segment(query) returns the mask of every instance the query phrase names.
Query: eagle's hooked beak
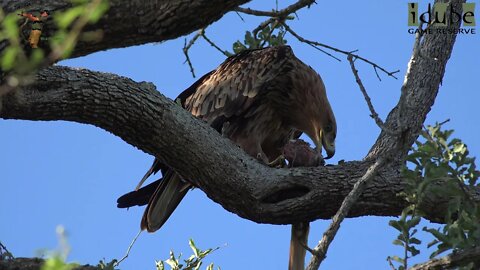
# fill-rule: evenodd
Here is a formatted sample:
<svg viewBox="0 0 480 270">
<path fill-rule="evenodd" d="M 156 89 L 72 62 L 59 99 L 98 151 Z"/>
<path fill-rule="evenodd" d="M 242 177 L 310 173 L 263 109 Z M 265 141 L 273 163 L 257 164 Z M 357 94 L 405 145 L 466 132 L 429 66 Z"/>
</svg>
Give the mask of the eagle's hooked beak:
<svg viewBox="0 0 480 270">
<path fill-rule="evenodd" d="M 322 147 L 322 145 L 327 154 L 327 158 L 326 156 L 325 159 L 329 159 L 334 156 L 335 152 L 335 142 L 329 142 L 326 135 L 325 137 L 324 134 L 323 129 L 320 129 L 318 133 L 318 137 L 316 140 L 316 145 L 318 154 L 321 155 Z"/>
</svg>

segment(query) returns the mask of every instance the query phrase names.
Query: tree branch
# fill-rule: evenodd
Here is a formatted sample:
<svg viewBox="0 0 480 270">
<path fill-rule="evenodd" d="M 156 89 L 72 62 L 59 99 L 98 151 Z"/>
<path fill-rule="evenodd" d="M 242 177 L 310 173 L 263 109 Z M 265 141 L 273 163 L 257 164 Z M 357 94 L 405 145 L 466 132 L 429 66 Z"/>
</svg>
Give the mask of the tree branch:
<svg viewBox="0 0 480 270">
<path fill-rule="evenodd" d="M 22 87 L 0 98 L 0 117 L 7 119 L 48 120 L 65 120 L 96 125 L 120 137 L 128 143 L 160 159 L 199 187 L 213 200 L 240 216 L 260 223 L 287 224 L 332 217 L 355 184 L 380 155 L 390 152 L 395 155 L 372 180 L 347 217 L 369 215 L 388 216 L 400 214 L 406 203 L 396 195 L 404 189 L 400 173 L 407 153 L 420 131 L 426 116 L 434 101 L 455 41 L 455 36 L 435 33 L 425 37 L 419 46 L 420 56 L 415 61 L 411 60 L 404 84 L 405 94 L 404 98 L 405 108 L 399 116 L 398 106 L 392 109 L 384 125 L 394 131 L 400 117 L 406 128 L 402 141 L 383 130 L 364 161 L 352 161 L 333 166 L 309 168 L 275 169 L 262 165 L 205 124 L 196 119 L 175 103 L 161 95 L 152 84 L 137 83 L 129 79 L 111 74 L 55 66 L 40 71 L 34 84 Z M 448 198 L 438 198 L 431 194 L 422 210 L 427 214 L 426 218 L 435 221 L 442 221 L 444 214 L 441 206 L 446 204 Z M 479 201 L 480 193 L 479 189 L 471 191 L 474 199 Z"/>
<path fill-rule="evenodd" d="M 115 48 L 119 48 L 167 40 L 190 33 L 198 29 L 203 28 L 220 19 L 224 14 L 249 0 L 234 0 L 230 1 L 212 0 L 174 0 L 158 1 L 152 0 L 144 1 L 136 0 L 130 1 L 110 0 L 110 8 L 104 16 L 96 24 L 86 27 L 85 31 L 103 31 L 103 39 L 99 41 L 79 41 L 71 57 L 76 57 L 86 55 L 98 51 Z M 2 9 L 8 13 L 20 10 L 49 10 L 54 16 L 54 11 L 64 10 L 71 7 L 71 0 L 41 0 L 37 1 L 25 0 L 12 1 L 2 0 L 0 4 Z M 56 30 L 53 20 L 47 20 L 43 33 L 47 36 Z M 0 44 L 0 52 L 8 44 L 3 40 Z"/>
<path fill-rule="evenodd" d="M 37 76 L 37 82 L 0 97 L 0 117 L 7 119 L 48 120 L 64 120 L 90 124 L 103 128 L 142 150 L 157 157 L 202 189 L 208 196 L 228 210 L 250 220 L 262 223 L 285 224 L 332 217 L 357 180 L 362 177 L 373 162 L 369 160 L 348 162 L 333 166 L 309 168 L 276 169 L 265 166 L 249 156 L 206 124 L 195 118 L 175 103 L 159 93 L 152 84 L 135 82 L 127 78 L 105 73 L 55 66 L 40 71 Z M 348 217 L 368 215 L 390 216 L 399 214 L 406 204 L 397 194 L 404 189 L 399 171 L 404 161 L 396 161 L 385 165 L 369 185 L 349 213 Z M 444 214 L 438 206 L 447 203 L 447 198 L 436 198 L 432 197 L 431 207 L 425 210 L 430 220 L 441 221 Z M 480 192 L 475 190 L 475 198 L 479 198 Z M 412 118 L 404 121 L 416 123 Z"/>
<path fill-rule="evenodd" d="M 441 258 L 436 258 L 421 264 L 414 265 L 413 267 L 409 268 L 409 270 L 433 270 L 456 269 L 457 267 L 469 265 L 468 264 L 473 262 L 473 269 L 478 269 L 480 266 L 480 246 L 472 249 L 461 251 L 462 252 L 453 253 Z"/>
<path fill-rule="evenodd" d="M 397 105 L 390 112 L 385 122 L 385 127 L 391 130 L 396 130 L 400 124 L 403 126 L 406 133 L 403 141 L 397 138 L 382 130 L 377 140 L 370 150 L 366 158 L 371 159 L 397 147 L 398 159 L 403 161 L 411 146 L 417 138 L 427 114 L 430 110 L 434 102 L 444 75 L 447 62 L 451 55 L 456 38 L 456 34 L 452 35 L 443 34 L 435 31 L 431 34 L 425 35 L 419 44 L 415 46 L 415 50 L 419 52 L 416 58 L 414 53 L 409 62 L 404 81 L 401 90 L 401 96 Z M 454 10 L 461 10 L 461 3 L 466 2 L 463 0 L 450 1 Z M 460 21 L 449 26 L 452 30 L 460 28 Z"/>
<path fill-rule="evenodd" d="M 391 135 L 396 136 L 400 135 L 402 133 L 397 130 L 396 131 L 390 130 L 386 128 L 384 123 L 379 117 L 374 108 L 370 98 L 359 76 L 358 71 L 355 66 L 354 61 L 355 63 L 354 56 L 350 54 L 347 58 L 350 63 L 351 68 L 356 80 L 367 104 L 371 114 L 370 116 L 374 119 L 377 125 L 383 130 Z M 400 128 L 402 128 L 401 125 Z"/>
<path fill-rule="evenodd" d="M 342 50 L 326 44 L 310 40 L 305 39 L 290 28 L 287 24 L 283 23 L 284 26 L 287 32 L 291 34 L 301 42 L 305 43 L 326 54 L 334 58 L 339 61 L 339 59 L 331 54 L 320 48 L 321 47 L 334 51 L 338 53 L 344 54 L 348 56 L 351 55 L 357 59 L 359 59 L 373 66 L 375 70 L 379 69 L 380 70 L 389 76 L 396 79 L 398 78 L 394 75 L 399 72 L 399 70 L 393 71 L 388 71 L 382 67 L 375 63 L 361 56 L 353 53 L 356 51 L 348 51 Z"/>
<path fill-rule="evenodd" d="M 20 269 L 25 270 L 37 270 L 41 269 L 45 262 L 45 260 L 41 258 L 14 258 L 16 259 L 6 260 L 0 260 L 0 269 L 5 270 L 16 270 Z M 90 265 L 86 264 L 88 265 L 79 265 L 72 268 L 72 270 L 96 270 L 100 269 L 99 267 Z"/>
<path fill-rule="evenodd" d="M 246 8 L 238 7 L 234 9 L 235 11 L 244 13 L 250 15 L 259 16 L 263 16 L 279 18 L 283 18 L 288 15 L 297 11 L 307 6 L 310 7 L 310 5 L 314 4 L 316 0 L 300 0 L 292 4 L 285 8 L 277 11 L 265 11 L 255 10 L 248 8 Z"/>
<path fill-rule="evenodd" d="M 314 270 L 318 269 L 323 260 L 325 259 L 329 246 L 333 240 L 337 233 L 341 223 L 344 219 L 363 191 L 368 182 L 377 174 L 379 170 L 386 162 L 385 158 L 381 157 L 372 165 L 362 177 L 362 178 L 357 181 L 354 186 L 350 193 L 346 196 L 339 209 L 335 215 L 332 219 L 332 222 L 324 233 L 321 240 L 313 250 L 311 259 L 306 269 L 309 270 Z"/>
</svg>

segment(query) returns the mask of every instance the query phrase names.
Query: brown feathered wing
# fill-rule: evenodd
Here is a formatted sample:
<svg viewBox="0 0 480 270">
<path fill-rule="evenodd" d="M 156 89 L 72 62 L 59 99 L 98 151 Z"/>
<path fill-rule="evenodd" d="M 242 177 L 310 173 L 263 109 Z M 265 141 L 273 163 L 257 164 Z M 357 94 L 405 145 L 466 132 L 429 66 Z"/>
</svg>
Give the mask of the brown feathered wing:
<svg viewBox="0 0 480 270">
<path fill-rule="evenodd" d="M 268 91 L 272 82 L 281 79 L 283 73 L 292 68 L 286 64 L 293 54 L 289 46 L 282 46 L 263 49 L 245 51 L 237 55 L 230 57 L 216 69 L 201 78 L 177 97 L 181 105 L 193 115 L 206 121 L 220 133 L 226 122 L 232 130 L 244 127 L 247 122 L 251 121 L 260 100 L 259 96 Z M 188 184 L 182 180 L 181 176 L 156 158 L 151 169 L 147 172 L 146 177 L 161 170 L 163 178 L 149 185 L 124 195 L 118 199 L 118 207 L 122 208 L 131 206 L 148 204 L 142 219 L 141 228 L 151 232 L 158 230 L 166 221 L 186 194 L 189 188 Z"/>
</svg>

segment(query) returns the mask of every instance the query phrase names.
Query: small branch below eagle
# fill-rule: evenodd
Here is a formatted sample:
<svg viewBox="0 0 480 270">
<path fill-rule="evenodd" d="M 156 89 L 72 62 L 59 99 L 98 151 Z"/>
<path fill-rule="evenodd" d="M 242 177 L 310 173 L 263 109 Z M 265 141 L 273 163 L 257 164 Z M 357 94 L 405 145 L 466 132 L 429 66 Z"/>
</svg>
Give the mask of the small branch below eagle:
<svg viewBox="0 0 480 270">
<path fill-rule="evenodd" d="M 332 219 L 332 222 L 324 233 L 322 238 L 315 248 L 313 250 L 311 259 L 306 269 L 309 270 L 314 270 L 318 269 L 323 260 L 326 258 L 327 251 L 330 245 L 337 233 L 341 223 L 348 214 L 353 205 L 355 204 L 367 185 L 379 171 L 382 166 L 384 166 L 387 160 L 383 157 L 380 157 L 355 184 L 350 193 L 346 196 L 336 214 Z"/>
</svg>

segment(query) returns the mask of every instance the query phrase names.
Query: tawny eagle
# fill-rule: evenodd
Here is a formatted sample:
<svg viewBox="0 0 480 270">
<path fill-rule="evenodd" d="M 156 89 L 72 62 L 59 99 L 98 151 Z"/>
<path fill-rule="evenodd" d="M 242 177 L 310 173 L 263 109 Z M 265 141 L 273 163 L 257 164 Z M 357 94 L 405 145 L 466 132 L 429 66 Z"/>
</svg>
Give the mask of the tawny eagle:
<svg viewBox="0 0 480 270">
<path fill-rule="evenodd" d="M 327 97 L 324 84 L 320 76 L 311 68 L 296 57 L 289 46 L 279 46 L 262 49 L 245 51 L 230 57 L 216 69 L 205 75 L 179 95 L 178 99 L 183 107 L 195 116 L 209 123 L 212 127 L 237 144 L 250 155 L 268 163 L 281 156 L 283 148 L 290 139 L 297 138 L 304 132 L 314 143 L 319 155 L 324 147 L 327 159 L 335 154 L 336 121 Z M 141 183 L 150 175 L 162 170 L 163 179 L 120 197 L 118 201 L 119 208 L 148 204 L 141 222 L 141 228 L 151 232 L 158 230 L 166 221 L 188 191 L 188 184 L 182 180 L 181 176 L 156 159 Z"/>
</svg>

